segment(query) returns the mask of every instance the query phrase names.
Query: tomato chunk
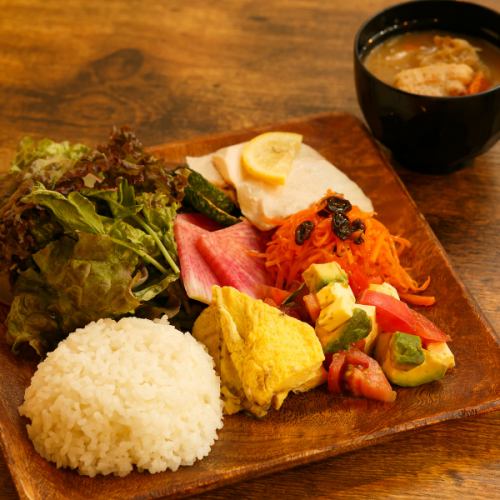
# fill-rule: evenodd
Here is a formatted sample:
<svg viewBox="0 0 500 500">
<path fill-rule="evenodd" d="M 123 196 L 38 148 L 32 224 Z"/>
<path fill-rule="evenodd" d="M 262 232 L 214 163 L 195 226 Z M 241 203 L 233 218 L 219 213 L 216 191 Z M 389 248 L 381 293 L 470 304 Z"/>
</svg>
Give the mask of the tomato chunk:
<svg viewBox="0 0 500 500">
<path fill-rule="evenodd" d="M 421 314 L 417 312 L 412 310 L 416 323 L 416 329 L 415 334 L 421 337 L 424 344 L 432 342 L 445 342 L 451 340 L 449 336 L 447 335 L 430 320 Z"/>
<path fill-rule="evenodd" d="M 352 347 L 364 352 L 366 343 L 366 339 L 364 338 L 365 339 L 361 339 L 351 344 Z"/>
<path fill-rule="evenodd" d="M 396 392 L 392 388 L 381 368 L 377 362 L 366 354 L 355 348 L 352 348 L 346 352 L 342 351 L 334 354 L 329 365 L 328 376 L 328 388 L 330 392 L 337 394 L 341 393 L 344 385 L 346 389 L 354 395 L 371 399 L 379 400 L 385 402 L 393 402 L 396 398 Z"/>
<path fill-rule="evenodd" d="M 309 293 L 303 297 L 303 301 L 310 317 L 312 322 L 315 323 L 321 312 L 321 308 L 316 296 L 317 295 L 313 293 Z"/>
<path fill-rule="evenodd" d="M 368 278 L 364 272 L 359 269 L 359 267 L 353 267 L 349 270 L 348 275 L 349 285 L 351 288 L 355 297 L 357 298 L 361 295 L 363 291 L 367 289 L 370 283 Z"/>
<path fill-rule="evenodd" d="M 393 402 L 396 398 L 396 393 L 392 388 L 380 366 L 375 360 L 360 351 L 352 350 L 347 355 L 347 360 L 348 366 L 344 373 L 344 377 L 347 387 L 354 395 L 386 402 Z M 350 359 L 355 360 L 355 364 L 350 364 Z"/>
<path fill-rule="evenodd" d="M 328 390 L 333 393 L 337 394 L 342 392 L 342 381 L 343 373 L 345 366 L 346 355 L 344 352 L 340 352 L 334 354 L 330 363 L 328 373 Z"/>
<path fill-rule="evenodd" d="M 347 353 L 346 358 L 347 363 L 351 365 L 358 366 L 364 368 L 369 368 L 372 358 L 360 350 L 355 348 L 351 348 Z"/>
<path fill-rule="evenodd" d="M 403 302 L 389 295 L 371 290 L 365 290 L 361 295 L 358 302 L 362 304 L 376 306 L 376 315 L 377 321 L 382 331 L 387 332 L 391 332 L 400 331 L 405 333 L 414 334 L 416 331 L 416 320 L 411 309 Z"/>
<path fill-rule="evenodd" d="M 281 305 L 284 300 L 290 295 L 290 292 L 283 290 L 279 288 L 263 284 L 259 286 L 258 294 L 261 299 L 271 299 L 277 306 Z"/>
</svg>

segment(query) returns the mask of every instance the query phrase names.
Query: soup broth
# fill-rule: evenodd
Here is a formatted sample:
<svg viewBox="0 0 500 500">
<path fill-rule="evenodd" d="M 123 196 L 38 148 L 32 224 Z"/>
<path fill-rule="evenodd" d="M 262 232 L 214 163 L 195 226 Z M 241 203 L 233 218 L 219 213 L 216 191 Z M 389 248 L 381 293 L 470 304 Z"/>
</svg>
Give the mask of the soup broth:
<svg viewBox="0 0 500 500">
<path fill-rule="evenodd" d="M 483 91 L 500 84 L 500 49 L 483 40 L 435 31 L 411 32 L 392 37 L 376 46 L 369 52 L 364 61 L 365 67 L 373 74 L 386 83 L 410 92 L 429 95 L 463 95 Z M 441 80 L 441 88 L 436 86 L 436 80 Z"/>
</svg>

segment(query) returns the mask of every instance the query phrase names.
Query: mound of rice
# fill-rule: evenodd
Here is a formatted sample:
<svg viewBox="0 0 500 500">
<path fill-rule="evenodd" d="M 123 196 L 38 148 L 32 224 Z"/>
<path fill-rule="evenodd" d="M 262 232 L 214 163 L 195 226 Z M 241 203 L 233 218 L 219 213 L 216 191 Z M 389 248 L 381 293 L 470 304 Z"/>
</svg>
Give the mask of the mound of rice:
<svg viewBox="0 0 500 500">
<path fill-rule="evenodd" d="M 25 401 L 19 409 L 20 414 L 29 418 L 28 433 L 38 453 L 58 466 L 74 468 L 84 475 L 109 474 L 124 476 L 136 466 L 139 471 L 160 472 L 168 469 L 175 470 L 181 465 L 190 465 L 206 456 L 217 437 L 217 429 L 222 428 L 222 405 L 220 397 L 220 381 L 214 369 L 213 361 L 203 346 L 190 335 L 178 331 L 165 320 L 153 321 L 136 318 L 126 318 L 117 322 L 107 319 L 100 320 L 74 332 L 41 362 L 25 394 Z"/>
</svg>

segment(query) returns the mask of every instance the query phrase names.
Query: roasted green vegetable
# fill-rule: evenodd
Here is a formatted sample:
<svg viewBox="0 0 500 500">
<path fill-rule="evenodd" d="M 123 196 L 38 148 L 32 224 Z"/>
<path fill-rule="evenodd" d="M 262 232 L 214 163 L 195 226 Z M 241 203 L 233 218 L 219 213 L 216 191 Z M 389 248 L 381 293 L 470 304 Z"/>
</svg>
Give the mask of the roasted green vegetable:
<svg viewBox="0 0 500 500">
<path fill-rule="evenodd" d="M 186 167 L 183 167 L 189 171 L 187 190 L 203 194 L 205 198 L 209 200 L 221 210 L 225 211 L 229 214 L 233 214 L 239 212 L 233 201 L 222 191 L 208 181 L 199 173 Z"/>
<path fill-rule="evenodd" d="M 184 200 L 196 210 L 222 225 L 227 226 L 240 222 L 238 209 L 231 199 L 222 191 L 210 183 L 200 174 L 186 167 L 182 167 L 176 170 L 187 177 L 187 184 L 184 189 Z"/>
</svg>

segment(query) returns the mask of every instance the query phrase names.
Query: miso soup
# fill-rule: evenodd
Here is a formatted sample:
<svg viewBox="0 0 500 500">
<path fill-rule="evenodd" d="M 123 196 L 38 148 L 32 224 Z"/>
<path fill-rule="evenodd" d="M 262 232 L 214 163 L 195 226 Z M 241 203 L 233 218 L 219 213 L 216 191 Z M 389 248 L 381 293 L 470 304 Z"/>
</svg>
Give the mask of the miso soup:
<svg viewBox="0 0 500 500">
<path fill-rule="evenodd" d="M 365 67 L 378 78 L 390 85 L 412 93 L 437 96 L 460 96 L 484 91 L 500 84 L 500 49 L 483 40 L 435 31 L 427 32 L 412 32 L 392 37 L 376 46 L 369 52 L 364 61 Z"/>
</svg>

